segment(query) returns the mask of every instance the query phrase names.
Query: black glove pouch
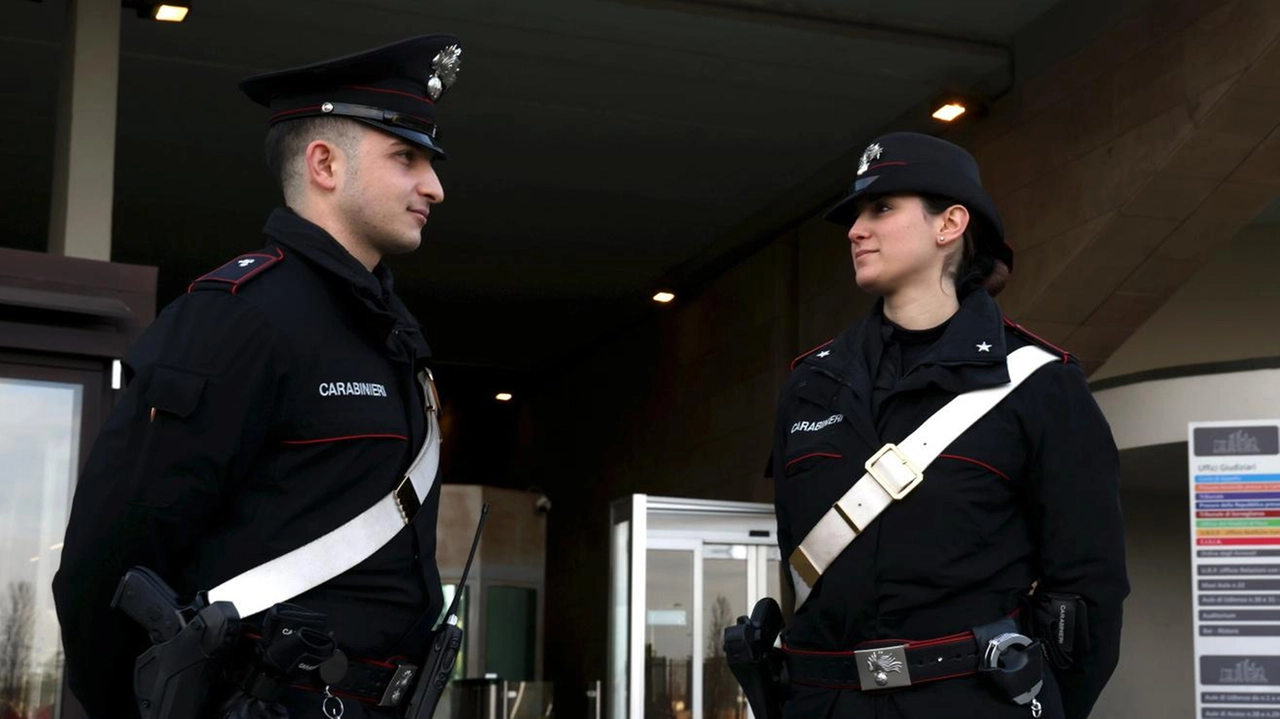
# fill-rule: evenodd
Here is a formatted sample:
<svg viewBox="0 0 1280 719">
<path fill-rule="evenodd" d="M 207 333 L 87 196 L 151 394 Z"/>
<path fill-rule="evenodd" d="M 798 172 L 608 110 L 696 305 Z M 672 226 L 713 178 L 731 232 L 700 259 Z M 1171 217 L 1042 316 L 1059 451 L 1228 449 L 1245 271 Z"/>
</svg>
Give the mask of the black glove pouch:
<svg viewBox="0 0 1280 719">
<path fill-rule="evenodd" d="M 1037 593 L 1028 598 L 1030 627 L 1033 636 L 1041 641 L 1045 649 L 1046 656 L 1053 667 L 1059 670 L 1069 670 L 1089 651 L 1088 617 L 1086 604 L 1078 595 L 1048 592 Z"/>
</svg>

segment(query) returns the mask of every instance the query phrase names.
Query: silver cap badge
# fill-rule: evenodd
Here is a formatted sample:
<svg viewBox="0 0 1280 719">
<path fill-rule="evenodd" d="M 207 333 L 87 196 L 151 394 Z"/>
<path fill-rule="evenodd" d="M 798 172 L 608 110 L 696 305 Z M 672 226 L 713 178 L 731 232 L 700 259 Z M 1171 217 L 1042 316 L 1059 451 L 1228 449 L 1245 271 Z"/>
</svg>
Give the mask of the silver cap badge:
<svg viewBox="0 0 1280 719">
<path fill-rule="evenodd" d="M 857 175 L 862 175 L 868 170 L 872 161 L 880 158 L 883 152 L 883 148 L 877 143 L 873 143 L 866 148 L 861 157 L 857 171 Z"/>
<path fill-rule="evenodd" d="M 428 94 L 433 101 L 438 99 L 445 89 L 455 82 L 460 66 L 461 49 L 455 44 L 447 47 L 440 51 L 432 60 L 433 73 L 427 83 Z"/>
</svg>

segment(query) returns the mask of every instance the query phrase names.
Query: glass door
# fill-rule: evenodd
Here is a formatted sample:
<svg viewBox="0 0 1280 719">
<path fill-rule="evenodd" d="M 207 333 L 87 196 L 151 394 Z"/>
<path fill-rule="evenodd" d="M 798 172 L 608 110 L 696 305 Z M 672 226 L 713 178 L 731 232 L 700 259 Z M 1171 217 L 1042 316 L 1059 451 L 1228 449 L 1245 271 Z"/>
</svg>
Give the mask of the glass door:
<svg viewBox="0 0 1280 719">
<path fill-rule="evenodd" d="M 0 717 L 19 719 L 43 719 L 78 716 L 78 707 L 64 705 L 61 638 L 50 587 L 57 568 L 74 484 L 90 431 L 97 431 L 102 382 L 99 372 L 0 362 Z"/>
<path fill-rule="evenodd" d="M 696 544 L 689 542 L 652 542 L 646 553 L 645 656 L 644 719 L 692 719 L 694 704 L 694 675 L 698 622 L 696 597 L 698 584 Z"/>
<path fill-rule="evenodd" d="M 723 655 L 723 632 L 765 595 L 778 596 L 779 566 L 772 505 L 634 496 L 615 503 L 613 510 L 609 709 L 609 719 L 745 719 L 751 715 Z"/>
<path fill-rule="evenodd" d="M 701 548 L 702 558 L 702 592 L 701 611 L 703 618 L 702 719 L 744 719 L 750 715 L 746 700 L 728 666 L 723 649 L 723 630 L 736 624 L 738 616 L 749 615 L 756 602 L 764 596 L 779 598 L 778 548 L 773 545 L 726 544 L 703 543 Z"/>
</svg>

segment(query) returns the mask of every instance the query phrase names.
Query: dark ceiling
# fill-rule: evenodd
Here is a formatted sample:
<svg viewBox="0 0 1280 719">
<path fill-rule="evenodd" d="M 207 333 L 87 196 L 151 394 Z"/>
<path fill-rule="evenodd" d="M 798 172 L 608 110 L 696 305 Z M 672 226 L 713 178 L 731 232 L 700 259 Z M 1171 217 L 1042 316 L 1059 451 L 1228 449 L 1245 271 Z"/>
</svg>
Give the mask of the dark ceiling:
<svg viewBox="0 0 1280 719">
<path fill-rule="evenodd" d="M 432 216 L 422 250 L 391 262 L 403 297 L 422 320 L 440 362 L 513 373 L 544 371 L 657 308 L 647 299 L 660 284 L 688 292 L 747 248 L 793 220 L 797 209 L 814 211 L 841 189 L 837 180 L 850 172 L 832 167 L 901 115 L 948 90 L 997 91 L 1010 75 L 1008 46 L 1016 32 L 1057 0 L 808 0 L 271 0 L 202 0 L 182 26 L 122 17 L 113 260 L 160 266 L 162 304 L 177 294 L 190 278 L 260 244 L 258 229 L 277 196 L 261 164 L 263 112 L 236 91 L 236 80 L 251 73 L 301 64 L 423 33 L 448 31 L 463 38 L 460 80 L 439 108 L 443 140 L 452 158 L 440 168 L 448 199 Z M 0 6 L 0 150 L 9 170 L 0 175 L 0 245 L 43 250 L 46 242 L 54 123 L 66 10 L 65 0 L 9 1 Z"/>
</svg>

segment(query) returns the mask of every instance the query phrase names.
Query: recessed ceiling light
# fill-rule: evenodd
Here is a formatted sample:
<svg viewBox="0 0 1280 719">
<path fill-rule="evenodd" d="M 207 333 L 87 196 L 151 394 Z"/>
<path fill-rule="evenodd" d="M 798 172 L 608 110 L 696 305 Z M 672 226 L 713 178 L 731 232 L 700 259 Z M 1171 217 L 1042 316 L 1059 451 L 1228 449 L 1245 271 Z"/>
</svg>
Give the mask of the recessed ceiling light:
<svg viewBox="0 0 1280 719">
<path fill-rule="evenodd" d="M 495 399 L 498 401 L 506 402 L 513 399 L 513 394 L 506 392 L 500 392 L 495 395 Z"/>
<path fill-rule="evenodd" d="M 966 112 L 966 108 L 963 104 L 956 102 L 949 102 L 936 109 L 932 115 L 933 118 L 946 122 L 951 122 Z"/>
<path fill-rule="evenodd" d="M 152 17 L 158 21 L 179 23 L 184 21 L 189 11 L 189 6 L 160 4 L 155 6 Z"/>
<path fill-rule="evenodd" d="M 652 299 L 657 302 L 662 303 L 668 303 L 674 300 L 675 296 L 674 293 L 667 291 L 659 291 L 653 295 Z"/>
</svg>

